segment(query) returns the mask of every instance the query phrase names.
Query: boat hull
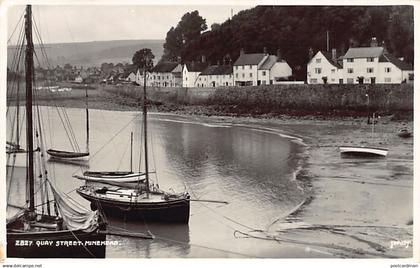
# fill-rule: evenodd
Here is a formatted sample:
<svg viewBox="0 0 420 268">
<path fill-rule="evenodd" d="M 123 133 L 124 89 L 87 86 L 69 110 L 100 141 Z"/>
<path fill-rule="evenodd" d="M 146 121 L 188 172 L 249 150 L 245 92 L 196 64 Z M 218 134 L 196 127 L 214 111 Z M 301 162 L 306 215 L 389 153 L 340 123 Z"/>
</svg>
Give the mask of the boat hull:
<svg viewBox="0 0 420 268">
<path fill-rule="evenodd" d="M 99 231 L 99 229 L 91 231 L 80 230 L 70 231 L 69 230 L 52 232 L 21 232 L 7 232 L 7 257 L 10 258 L 89 258 L 105 258 L 105 248 L 106 234 Z"/>
<path fill-rule="evenodd" d="M 339 147 L 339 148 L 341 155 L 345 156 L 364 157 L 386 157 L 388 153 L 388 149 L 383 148 L 365 147 L 345 146 L 344 146 Z"/>
<path fill-rule="evenodd" d="M 190 197 L 174 200 L 162 200 L 162 202 L 146 202 L 142 203 L 130 202 L 124 202 L 115 200 L 111 200 L 91 195 L 82 190 L 78 189 L 77 191 L 79 195 L 91 202 L 91 206 L 92 210 L 101 209 L 101 212 L 104 212 L 106 216 L 136 220 L 142 220 L 151 222 L 182 223 L 188 224 L 190 212 Z"/>
<path fill-rule="evenodd" d="M 49 149 L 48 151 L 47 149 L 47 154 L 48 154 L 52 157 L 62 159 L 78 159 L 85 160 L 89 157 L 89 153 L 77 152 L 62 151 L 58 150 Z"/>
</svg>

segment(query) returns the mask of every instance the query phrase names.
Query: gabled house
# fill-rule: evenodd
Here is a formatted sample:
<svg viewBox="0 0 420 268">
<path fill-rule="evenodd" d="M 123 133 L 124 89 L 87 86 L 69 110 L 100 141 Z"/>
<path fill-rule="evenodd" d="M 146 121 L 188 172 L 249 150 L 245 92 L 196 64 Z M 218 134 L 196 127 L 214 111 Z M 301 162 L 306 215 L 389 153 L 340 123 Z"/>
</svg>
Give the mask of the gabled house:
<svg viewBox="0 0 420 268">
<path fill-rule="evenodd" d="M 199 76 L 195 84 L 196 87 L 211 87 L 232 86 L 233 84 L 233 69 L 232 65 L 211 65 L 206 68 Z"/>
<path fill-rule="evenodd" d="M 312 59 L 308 62 L 307 67 L 307 84 L 320 84 L 324 83 L 335 84 L 343 83 L 342 73 L 343 69 L 342 63 L 342 58 L 338 57 L 336 49 L 332 49 L 332 52 L 324 51 L 318 51 Z"/>
<path fill-rule="evenodd" d="M 239 86 L 254 86 L 266 84 L 272 84 L 285 80 L 292 75 L 292 70 L 285 60 L 278 56 L 268 54 L 264 48 L 264 53 L 259 53 L 245 54 L 242 49 L 239 58 L 234 62 L 233 73 L 234 85 Z"/>
<path fill-rule="evenodd" d="M 201 62 L 194 62 L 194 61 L 184 64 L 182 70 L 182 87 L 195 87 L 198 80 L 200 74 L 206 69 L 208 65 L 205 61 L 204 55 Z"/>
<path fill-rule="evenodd" d="M 151 85 L 159 87 L 182 87 L 182 77 L 181 75 L 182 71 L 182 66 L 179 62 L 160 61 L 156 66 L 151 69 L 150 75 Z"/>
<path fill-rule="evenodd" d="M 412 82 L 414 78 L 414 71 L 412 66 L 390 54 L 383 46 L 377 46 L 377 42 L 376 38 L 372 38 L 370 47 L 360 47 L 350 48 L 344 56 L 343 59 L 343 81 L 347 84 L 357 83 L 361 84 L 366 83 L 397 83 Z"/>
</svg>

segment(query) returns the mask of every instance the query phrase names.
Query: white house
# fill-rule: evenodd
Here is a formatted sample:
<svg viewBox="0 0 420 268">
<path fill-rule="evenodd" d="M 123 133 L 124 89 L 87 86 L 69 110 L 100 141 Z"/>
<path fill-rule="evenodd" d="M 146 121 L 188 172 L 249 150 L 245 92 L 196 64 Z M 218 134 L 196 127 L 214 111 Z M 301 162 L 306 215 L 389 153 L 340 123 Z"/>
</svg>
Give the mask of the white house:
<svg viewBox="0 0 420 268">
<path fill-rule="evenodd" d="M 245 54 L 242 49 L 239 58 L 234 62 L 233 73 L 234 85 L 241 86 L 253 86 L 265 84 L 273 84 L 277 81 L 280 81 L 286 79 L 292 75 L 292 70 L 288 64 L 281 57 L 270 55 L 264 50 L 265 53 L 259 53 Z"/>
<path fill-rule="evenodd" d="M 144 84 L 144 70 L 139 68 L 138 70 L 137 68 L 136 76 L 135 80 L 137 84 L 143 86 Z M 152 81 L 150 72 L 146 72 L 146 86 L 150 87 L 151 86 L 153 81 Z"/>
<path fill-rule="evenodd" d="M 232 65 L 211 65 L 206 68 L 199 76 L 195 84 L 196 87 L 211 87 L 232 86 L 233 84 L 233 70 Z"/>
<path fill-rule="evenodd" d="M 150 82 L 152 86 L 163 87 L 182 87 L 182 75 L 181 77 L 182 70 L 182 66 L 180 63 L 176 62 L 161 61 L 154 67 L 152 69 L 150 73 L 150 78 L 151 82 Z"/>
<path fill-rule="evenodd" d="M 307 67 L 307 84 L 316 84 L 325 83 L 334 84 L 343 83 L 342 73 L 343 69 L 342 64 L 342 60 L 337 57 L 336 49 L 332 49 L 332 52 L 324 51 L 318 51 L 312 59 L 308 62 Z"/>
<path fill-rule="evenodd" d="M 205 61 L 199 62 L 193 62 L 195 61 L 188 63 L 184 64 L 183 68 L 182 69 L 182 86 L 185 87 L 195 87 L 199 78 L 199 75 L 206 69 L 208 65 Z"/>
</svg>

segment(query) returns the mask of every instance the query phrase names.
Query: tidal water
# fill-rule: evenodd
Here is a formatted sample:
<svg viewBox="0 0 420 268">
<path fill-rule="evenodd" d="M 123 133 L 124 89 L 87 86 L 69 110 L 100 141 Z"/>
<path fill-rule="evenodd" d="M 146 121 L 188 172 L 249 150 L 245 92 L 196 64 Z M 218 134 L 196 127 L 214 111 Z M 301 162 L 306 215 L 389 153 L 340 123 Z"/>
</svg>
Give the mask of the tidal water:
<svg viewBox="0 0 420 268">
<path fill-rule="evenodd" d="M 127 222 L 122 219 L 108 218 L 111 229 L 145 233 L 150 231 L 156 238 L 152 240 L 107 235 L 109 241 L 118 241 L 118 246 L 108 246 L 106 250 L 106 258 L 207 257 L 276 257 L 280 246 L 277 241 L 251 238 L 243 233 L 253 234 L 266 229 L 275 222 L 284 218 L 288 213 L 305 199 L 304 193 L 295 179 L 295 173 L 299 166 L 304 147 L 295 142 L 289 137 L 281 136 L 281 130 L 266 129 L 261 126 L 209 123 L 196 118 L 155 113 L 149 115 L 149 137 L 150 169 L 156 172 L 151 179 L 164 190 L 188 191 L 193 199 L 226 201 L 226 204 L 192 201 L 189 225 L 162 224 L 139 222 Z M 74 191 L 85 182 L 71 177 L 88 169 L 98 171 L 129 170 L 131 161 L 134 170 L 144 170 L 144 158 L 141 151 L 142 131 L 142 118 L 140 113 L 90 110 L 90 129 L 89 148 L 91 156 L 88 161 L 68 162 L 47 161 L 50 178 L 57 188 L 88 208 L 90 204 Z M 66 109 L 67 119 L 54 107 L 40 107 L 40 114 L 43 124 L 42 132 L 47 149 L 72 150 L 71 140 L 76 141 L 81 151 L 85 151 L 86 143 L 85 111 L 81 109 Z M 14 179 L 8 186 L 8 191 L 15 203 L 24 204 L 25 179 L 22 175 L 20 179 Z M 7 132 L 9 137 L 13 129 L 12 124 L 7 121 Z M 131 158 L 130 133 L 133 133 L 133 152 Z M 63 120 L 71 123 L 71 130 L 63 125 Z M 21 134 L 21 141 L 25 140 L 25 134 Z M 15 168 L 15 175 L 19 173 L 19 168 Z M 20 160 L 16 158 L 17 166 Z"/>
</svg>

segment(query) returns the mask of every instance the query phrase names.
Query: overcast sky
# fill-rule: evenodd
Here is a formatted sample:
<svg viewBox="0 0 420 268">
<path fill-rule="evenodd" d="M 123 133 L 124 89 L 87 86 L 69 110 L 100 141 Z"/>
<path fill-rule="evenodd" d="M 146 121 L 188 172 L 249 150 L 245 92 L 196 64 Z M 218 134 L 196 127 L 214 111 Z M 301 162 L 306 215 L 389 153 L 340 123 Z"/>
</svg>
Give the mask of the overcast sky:
<svg viewBox="0 0 420 268">
<path fill-rule="evenodd" d="M 206 19 L 208 29 L 214 22 L 221 23 L 231 16 L 231 10 L 235 15 L 241 10 L 250 8 L 253 6 L 245 6 L 231 5 L 227 6 L 215 5 L 210 6 L 184 5 L 177 5 L 173 6 L 165 5 L 158 6 L 146 5 L 141 6 L 137 5 L 102 5 L 88 6 L 84 5 L 80 6 L 34 5 L 32 8 L 34 17 L 40 31 L 44 43 L 79 42 L 89 41 L 110 40 L 149 39 L 165 39 L 167 31 L 173 26 L 176 26 L 184 13 L 198 10 L 200 15 Z M 25 9 L 25 6 L 12 6 L 8 12 L 8 39 L 9 39 Z M 9 44 L 15 44 L 17 39 L 18 29 L 13 36 Z"/>
</svg>

